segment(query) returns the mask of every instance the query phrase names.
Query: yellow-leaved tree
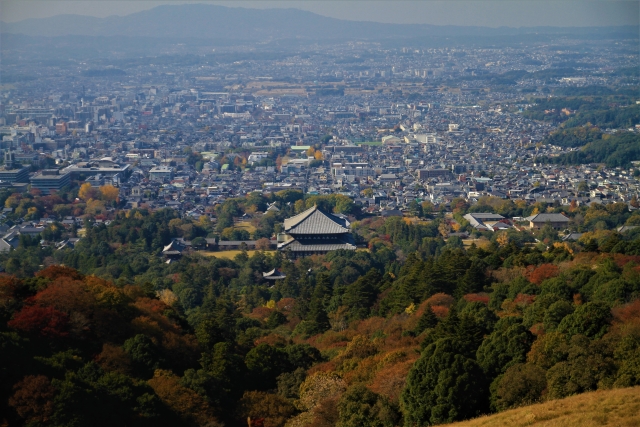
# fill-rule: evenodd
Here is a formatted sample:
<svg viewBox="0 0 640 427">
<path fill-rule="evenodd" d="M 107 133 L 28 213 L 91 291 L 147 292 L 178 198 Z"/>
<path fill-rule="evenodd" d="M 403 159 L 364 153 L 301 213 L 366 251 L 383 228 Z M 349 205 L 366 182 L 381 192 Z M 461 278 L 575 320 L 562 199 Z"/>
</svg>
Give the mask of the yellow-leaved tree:
<svg viewBox="0 0 640 427">
<path fill-rule="evenodd" d="M 117 188 L 112 185 L 106 184 L 108 185 L 101 186 L 99 189 L 103 200 L 108 201 L 113 201 L 117 200 L 119 193 L 119 192 L 118 188 Z"/>
<path fill-rule="evenodd" d="M 78 195 L 79 198 L 86 202 L 87 201 L 91 199 L 95 199 L 97 195 L 98 191 L 97 189 L 93 187 L 90 183 L 86 183 L 82 184 L 79 190 Z"/>
</svg>

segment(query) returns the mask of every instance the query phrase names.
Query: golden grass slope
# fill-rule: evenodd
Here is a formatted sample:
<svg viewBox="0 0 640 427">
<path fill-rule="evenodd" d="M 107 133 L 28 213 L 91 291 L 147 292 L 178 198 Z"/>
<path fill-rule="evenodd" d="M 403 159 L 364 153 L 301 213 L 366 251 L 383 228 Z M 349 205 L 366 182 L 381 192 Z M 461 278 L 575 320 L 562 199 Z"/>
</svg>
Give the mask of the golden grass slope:
<svg viewBox="0 0 640 427">
<path fill-rule="evenodd" d="M 543 427 L 589 427 L 602 426 L 631 427 L 640 426 L 640 387 L 609 390 L 603 390 L 581 394 L 563 399 L 549 401 L 467 421 L 445 425 L 452 427 L 480 427 L 489 426 L 512 427 L 530 426 Z"/>
</svg>

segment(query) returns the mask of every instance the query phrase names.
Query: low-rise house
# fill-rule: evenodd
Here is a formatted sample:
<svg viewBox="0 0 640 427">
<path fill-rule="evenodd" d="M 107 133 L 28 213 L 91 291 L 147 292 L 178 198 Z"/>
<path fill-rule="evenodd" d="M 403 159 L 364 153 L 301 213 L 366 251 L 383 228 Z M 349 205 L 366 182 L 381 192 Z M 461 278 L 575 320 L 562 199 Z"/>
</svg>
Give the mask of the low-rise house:
<svg viewBox="0 0 640 427">
<path fill-rule="evenodd" d="M 548 224 L 553 228 L 558 230 L 563 229 L 567 227 L 570 221 L 570 219 L 565 216 L 561 214 L 555 213 L 545 213 L 541 214 L 537 214 L 528 217 L 524 220 L 529 221 L 531 229 L 539 229 L 543 227 Z"/>
</svg>

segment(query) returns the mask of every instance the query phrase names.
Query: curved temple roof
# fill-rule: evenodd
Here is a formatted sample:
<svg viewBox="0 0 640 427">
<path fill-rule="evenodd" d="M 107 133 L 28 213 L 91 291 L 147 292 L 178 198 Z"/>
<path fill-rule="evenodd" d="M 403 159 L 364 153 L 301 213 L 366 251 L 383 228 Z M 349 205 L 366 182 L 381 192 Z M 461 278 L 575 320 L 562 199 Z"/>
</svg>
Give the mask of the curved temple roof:
<svg viewBox="0 0 640 427">
<path fill-rule="evenodd" d="M 348 233 L 350 224 L 347 220 L 336 215 L 326 213 L 315 206 L 303 212 L 284 221 L 284 226 L 285 232 L 293 235 L 298 234 L 307 234 L 305 235 L 320 234 L 324 235 L 331 234 L 339 234 Z"/>
</svg>

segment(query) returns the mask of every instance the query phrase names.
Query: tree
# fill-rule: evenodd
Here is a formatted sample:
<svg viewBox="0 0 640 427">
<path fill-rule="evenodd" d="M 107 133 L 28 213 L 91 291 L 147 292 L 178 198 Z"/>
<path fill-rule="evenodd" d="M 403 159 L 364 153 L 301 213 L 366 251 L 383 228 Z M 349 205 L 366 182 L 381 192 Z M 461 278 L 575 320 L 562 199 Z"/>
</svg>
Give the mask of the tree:
<svg viewBox="0 0 640 427">
<path fill-rule="evenodd" d="M 250 387 L 254 389 L 263 390 L 275 389 L 277 386 L 276 378 L 284 372 L 291 370 L 287 355 L 283 350 L 269 345 L 265 343 L 261 343 L 246 354 L 245 359 L 245 363 L 249 372 L 249 375 L 252 383 Z"/>
<path fill-rule="evenodd" d="M 401 396 L 406 426 L 434 424 L 458 421 L 480 415 L 488 409 L 488 389 L 482 370 L 474 360 L 462 355 L 455 338 L 443 338 L 428 346 L 424 351 L 407 376 L 406 385 Z"/>
<path fill-rule="evenodd" d="M 295 399 L 299 398 L 300 385 L 303 383 L 306 378 L 306 370 L 302 368 L 298 368 L 294 371 L 281 374 L 277 379 L 278 388 L 278 394 L 286 398 L 291 399 Z"/>
<path fill-rule="evenodd" d="M 430 304 L 427 304 L 425 308 L 424 312 L 420 318 L 414 332 L 417 335 L 421 334 L 424 331 L 428 329 L 433 328 L 437 325 L 438 321 L 437 317 L 433 311 Z"/>
<path fill-rule="evenodd" d="M 489 378 L 494 378 L 511 366 L 518 363 L 524 363 L 528 352 L 534 340 L 534 336 L 522 324 L 521 320 L 515 317 L 506 317 L 499 320 L 495 327 L 494 332 L 484 339 L 476 354 L 477 361 Z"/>
<path fill-rule="evenodd" d="M 207 425 L 216 425 L 217 421 L 213 415 L 213 411 L 205 399 L 197 394 L 196 392 L 181 385 L 178 377 L 169 371 L 157 370 L 152 379 L 148 380 L 148 383 L 165 405 L 185 419 L 196 425 L 202 426 Z"/>
<path fill-rule="evenodd" d="M 323 360 L 323 357 L 318 349 L 307 344 L 294 344 L 284 347 L 291 367 L 308 369 L 313 365 Z"/>
<path fill-rule="evenodd" d="M 51 307 L 29 306 L 25 306 L 22 310 L 15 315 L 14 318 L 7 323 L 8 326 L 29 333 L 36 333 L 46 337 L 52 337 L 59 338 L 68 336 L 69 316 L 66 314 Z"/>
<path fill-rule="evenodd" d="M 570 336 L 578 334 L 584 335 L 591 338 L 600 338 L 607 332 L 612 318 L 610 307 L 606 303 L 596 302 L 591 302 L 578 306 L 572 314 L 566 316 L 560 323 L 557 330 Z"/>
<path fill-rule="evenodd" d="M 366 275 L 360 277 L 354 282 L 347 287 L 343 295 L 343 304 L 350 308 L 350 317 L 353 319 L 364 319 L 369 313 L 369 309 L 373 304 L 377 296 L 377 287 L 382 279 L 378 271 L 372 268 Z"/>
<path fill-rule="evenodd" d="M 496 410 L 500 411 L 515 407 L 532 404 L 540 400 L 543 392 L 547 386 L 547 382 L 545 376 L 545 371 L 535 365 L 518 363 L 507 369 L 505 373 L 497 379 L 497 383 L 492 392 L 492 407 Z"/>
<path fill-rule="evenodd" d="M 335 373 L 331 372 L 324 372 L 320 371 L 306 378 L 300 387 L 300 395 L 299 404 L 300 408 L 307 411 L 312 409 L 319 405 L 322 401 L 339 396 L 346 388 L 345 381 Z"/>
<path fill-rule="evenodd" d="M 545 332 L 554 331 L 561 322 L 565 317 L 573 312 L 574 308 L 569 302 L 562 300 L 553 303 L 549 307 L 544 315 L 543 322 Z"/>
<path fill-rule="evenodd" d="M 313 325 L 316 329 L 315 333 L 319 333 L 329 329 L 330 325 L 326 309 L 330 296 L 329 281 L 326 274 L 319 274 L 316 280 L 316 285 L 313 292 L 309 306 L 309 311 L 306 319 L 314 324 Z"/>
<path fill-rule="evenodd" d="M 207 243 L 205 238 L 201 237 L 195 237 L 191 242 L 192 246 L 198 249 L 203 249 L 206 245 Z"/>
<path fill-rule="evenodd" d="M 139 334 L 131 338 L 127 339 L 124 343 L 123 347 L 126 353 L 131 357 L 135 370 L 141 372 L 145 375 L 151 376 L 154 370 L 158 368 L 161 360 L 158 348 L 157 347 L 150 338 L 143 334 Z"/>
<path fill-rule="evenodd" d="M 53 412 L 53 399 L 55 394 L 55 390 L 48 378 L 42 375 L 30 375 L 25 377 L 21 381 L 14 385 L 14 394 L 9 400 L 9 405 L 13 407 L 21 418 L 29 424 L 34 423 L 47 423 Z"/>
<path fill-rule="evenodd" d="M 255 245 L 257 250 L 269 250 L 271 247 L 271 243 L 269 239 L 265 237 L 264 237 L 257 240 Z"/>
<path fill-rule="evenodd" d="M 362 384 L 356 384 L 348 389 L 342 396 L 338 402 L 339 418 L 338 427 L 358 427 L 362 426 L 379 427 L 392 427 L 398 424 L 400 416 L 387 399 L 371 391 Z"/>
<path fill-rule="evenodd" d="M 90 183 L 86 183 L 82 184 L 79 190 L 78 195 L 79 198 L 86 202 L 87 201 L 91 199 L 95 199 L 97 197 L 98 193 L 98 189 L 94 188 Z"/>
<path fill-rule="evenodd" d="M 238 424 L 246 422 L 247 418 L 264 418 L 264 427 L 283 427 L 288 419 L 295 414 L 296 410 L 289 400 L 276 394 L 258 391 L 247 391 L 242 397 L 238 403 L 237 416 L 239 420 Z"/>
<path fill-rule="evenodd" d="M 281 325 L 287 322 L 287 319 L 285 315 L 281 312 L 277 310 L 273 310 L 269 315 L 265 323 L 265 326 L 270 329 L 273 329 L 280 325 Z"/>
<path fill-rule="evenodd" d="M 117 197 L 118 199 L 119 192 L 118 188 L 115 187 L 111 185 L 107 184 L 108 185 L 101 186 L 99 189 L 101 195 L 103 200 L 111 202 L 116 201 Z"/>
</svg>

